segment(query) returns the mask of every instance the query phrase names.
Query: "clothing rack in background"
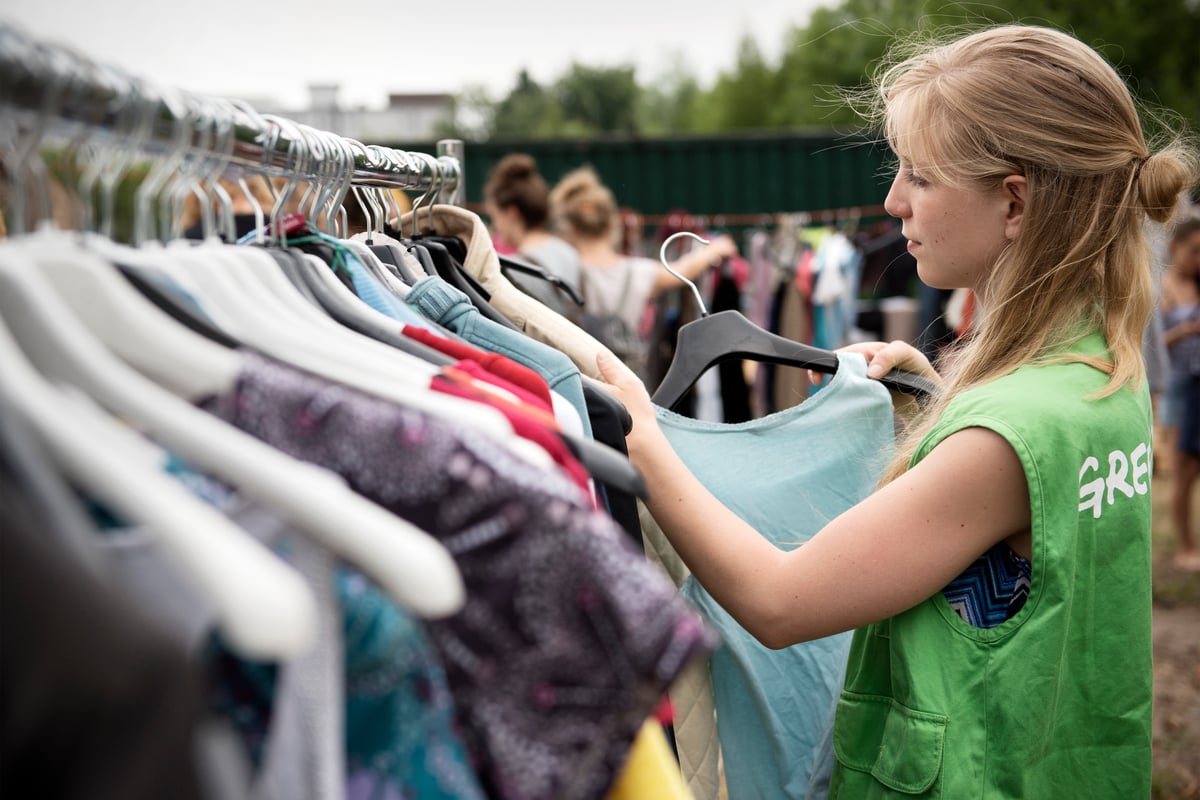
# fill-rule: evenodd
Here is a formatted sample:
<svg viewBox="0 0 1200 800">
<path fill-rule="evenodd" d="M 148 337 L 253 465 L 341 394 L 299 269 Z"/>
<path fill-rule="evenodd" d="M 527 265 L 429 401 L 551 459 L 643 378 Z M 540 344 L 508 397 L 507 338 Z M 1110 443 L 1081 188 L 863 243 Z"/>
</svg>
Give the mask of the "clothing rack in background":
<svg viewBox="0 0 1200 800">
<path fill-rule="evenodd" d="M 41 142 L 47 133 L 59 133 L 77 143 L 81 133 L 94 137 L 107 134 L 117 146 L 146 154 L 173 154 L 182 161 L 200 159 L 214 163 L 209 177 L 220 177 L 221 170 L 249 169 L 259 174 L 305 179 L 341 179 L 345 185 L 387 187 L 433 194 L 433 202 L 461 206 L 465 197 L 464 144 L 461 140 L 440 140 L 435 155 L 370 145 L 273 115 L 260 114 L 244 101 L 208 96 L 162 87 L 94 61 L 61 45 L 38 42 L 10 24 L 0 23 L 0 136 L 16 142 L 14 163 L 4 164 L 12 177 L 31 168 L 38 158 L 21 145 L 22 141 Z M 14 219 L 24 219 L 21 191 L 11 198 Z"/>
</svg>

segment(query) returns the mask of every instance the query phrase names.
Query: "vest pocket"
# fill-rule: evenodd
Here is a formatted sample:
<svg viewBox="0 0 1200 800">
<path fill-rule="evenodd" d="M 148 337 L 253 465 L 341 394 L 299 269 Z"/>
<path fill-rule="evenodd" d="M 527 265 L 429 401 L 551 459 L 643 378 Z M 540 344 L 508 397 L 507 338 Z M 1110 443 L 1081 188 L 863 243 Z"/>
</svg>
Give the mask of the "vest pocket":
<svg viewBox="0 0 1200 800">
<path fill-rule="evenodd" d="M 838 702 L 834 736 L 834 749 L 838 762 L 845 768 L 870 775 L 883 786 L 904 794 L 934 798 L 940 795 L 939 777 L 942 769 L 946 716 L 909 709 L 888 697 L 843 691 Z"/>
</svg>

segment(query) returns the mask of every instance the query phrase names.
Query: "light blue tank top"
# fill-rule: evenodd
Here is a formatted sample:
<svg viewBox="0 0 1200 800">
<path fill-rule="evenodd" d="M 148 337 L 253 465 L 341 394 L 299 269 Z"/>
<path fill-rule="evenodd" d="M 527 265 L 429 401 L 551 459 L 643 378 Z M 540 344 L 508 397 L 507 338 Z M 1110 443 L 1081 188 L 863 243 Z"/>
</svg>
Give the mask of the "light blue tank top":
<svg viewBox="0 0 1200 800">
<path fill-rule="evenodd" d="M 658 420 L 672 445 L 696 476 L 719 500 L 783 550 L 793 549 L 873 490 L 894 449 L 893 409 L 887 389 L 866 376 L 866 361 L 857 354 L 841 354 L 837 373 L 826 387 L 797 406 L 757 420 L 734 424 L 696 421 L 658 407 Z M 681 590 L 719 628 L 724 642 L 711 658 L 711 677 L 730 798 L 804 798 L 818 753 L 832 725 L 834 704 L 842 685 L 850 639 L 849 632 L 775 651 L 762 646 L 716 603 L 692 576 Z"/>
</svg>

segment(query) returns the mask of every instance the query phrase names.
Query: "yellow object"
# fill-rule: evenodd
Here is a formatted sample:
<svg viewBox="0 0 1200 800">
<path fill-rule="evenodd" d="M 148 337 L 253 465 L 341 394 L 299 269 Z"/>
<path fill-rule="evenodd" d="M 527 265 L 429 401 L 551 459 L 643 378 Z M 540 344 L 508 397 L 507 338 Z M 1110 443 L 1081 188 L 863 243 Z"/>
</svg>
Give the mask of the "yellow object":
<svg viewBox="0 0 1200 800">
<path fill-rule="evenodd" d="M 605 800 L 692 800 L 692 796 L 685 784 L 660 723 L 651 718 L 643 726 L 634 742 L 627 760 L 614 785 Z"/>
</svg>

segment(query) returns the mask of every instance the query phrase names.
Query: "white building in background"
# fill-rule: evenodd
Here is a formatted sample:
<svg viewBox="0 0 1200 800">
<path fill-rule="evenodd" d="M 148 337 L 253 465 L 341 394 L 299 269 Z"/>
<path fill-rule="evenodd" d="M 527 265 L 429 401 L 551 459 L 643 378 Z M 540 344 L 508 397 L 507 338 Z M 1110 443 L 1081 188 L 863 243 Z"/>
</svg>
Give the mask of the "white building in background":
<svg viewBox="0 0 1200 800">
<path fill-rule="evenodd" d="M 429 141 L 436 138 L 436 128 L 439 123 L 449 120 L 452 112 L 452 95 L 439 93 L 418 94 L 414 93 L 394 93 L 389 95 L 387 106 L 381 109 L 365 108 L 343 108 L 338 101 L 339 84 L 309 84 L 309 108 L 299 110 L 270 108 L 266 105 L 251 104 L 257 111 L 276 114 L 316 128 L 329 131 L 369 144 L 407 143 Z"/>
</svg>

